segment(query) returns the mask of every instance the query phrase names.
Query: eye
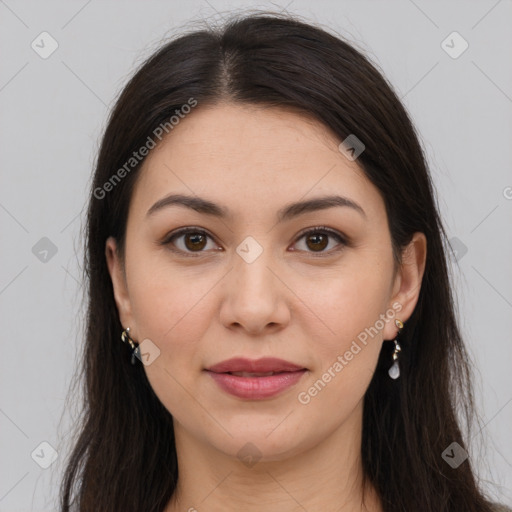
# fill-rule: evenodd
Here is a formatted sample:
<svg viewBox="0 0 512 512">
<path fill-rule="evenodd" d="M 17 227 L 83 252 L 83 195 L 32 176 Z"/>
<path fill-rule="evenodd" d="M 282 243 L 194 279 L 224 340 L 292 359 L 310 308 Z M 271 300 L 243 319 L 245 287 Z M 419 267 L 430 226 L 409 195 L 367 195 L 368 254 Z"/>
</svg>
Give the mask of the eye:
<svg viewBox="0 0 512 512">
<path fill-rule="evenodd" d="M 162 245 L 172 245 L 178 248 L 175 252 L 181 252 L 187 254 L 204 252 L 212 247 L 208 247 L 208 239 L 213 240 L 213 238 L 205 231 L 199 228 L 187 227 L 174 232 L 168 236 L 162 241 Z"/>
<path fill-rule="evenodd" d="M 305 249 L 298 249 L 313 253 L 314 256 L 324 256 L 329 255 L 342 249 L 347 243 L 343 236 L 339 233 L 329 228 L 323 227 L 317 227 L 302 233 L 297 240 L 305 239 L 304 243 Z M 337 239 L 339 247 L 332 250 L 332 246 L 329 251 L 323 250 L 329 246 L 329 239 L 331 238 Z"/>
<path fill-rule="evenodd" d="M 162 245 L 173 246 L 177 249 L 170 248 L 172 251 L 187 255 L 205 252 L 209 249 L 218 250 L 223 250 L 214 243 L 213 247 L 208 247 L 208 240 L 213 241 L 213 237 L 203 229 L 191 227 L 187 227 L 178 230 L 168 235 L 161 243 Z M 321 226 L 300 233 L 297 242 L 305 238 L 305 249 L 301 248 L 297 250 L 308 252 L 314 256 L 326 256 L 338 251 L 348 244 L 344 237 L 338 232 L 326 227 Z M 331 249 L 327 251 L 325 249 L 330 245 L 330 239 L 335 239 L 338 243 L 338 248 Z"/>
</svg>

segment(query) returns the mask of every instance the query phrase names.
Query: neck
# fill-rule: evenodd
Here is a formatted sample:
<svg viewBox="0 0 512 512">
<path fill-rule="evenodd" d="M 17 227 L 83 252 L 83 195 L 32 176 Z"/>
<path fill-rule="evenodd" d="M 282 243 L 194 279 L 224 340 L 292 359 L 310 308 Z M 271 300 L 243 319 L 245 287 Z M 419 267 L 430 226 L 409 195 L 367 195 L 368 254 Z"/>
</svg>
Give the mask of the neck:
<svg viewBox="0 0 512 512">
<path fill-rule="evenodd" d="M 249 512 L 289 512 L 299 510 L 320 510 L 342 512 L 382 512 L 380 501 L 374 488 L 370 484 L 363 490 L 363 474 L 361 456 L 362 403 L 358 410 L 339 428 L 316 446 L 310 447 L 291 457 L 278 460 L 261 460 L 253 465 L 246 465 L 236 458 L 228 455 L 192 437 L 178 422 L 174 421 L 179 473 L 177 489 L 164 512 L 190 511 L 223 512 L 243 510 Z"/>
</svg>

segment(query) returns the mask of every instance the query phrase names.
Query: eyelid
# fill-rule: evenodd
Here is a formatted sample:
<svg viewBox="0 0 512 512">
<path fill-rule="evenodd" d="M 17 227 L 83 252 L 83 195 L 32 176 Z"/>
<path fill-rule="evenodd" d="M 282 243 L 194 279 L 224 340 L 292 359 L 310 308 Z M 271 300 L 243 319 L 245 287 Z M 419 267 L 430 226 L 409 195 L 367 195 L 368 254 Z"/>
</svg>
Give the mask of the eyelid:
<svg viewBox="0 0 512 512">
<path fill-rule="evenodd" d="M 315 226 L 301 230 L 296 236 L 293 244 L 295 244 L 306 235 L 317 233 L 325 233 L 332 237 L 337 239 L 339 243 L 342 247 L 320 252 L 308 251 L 296 251 L 299 252 L 305 252 L 309 255 L 316 257 L 328 256 L 339 251 L 344 246 L 350 245 L 346 236 L 336 230 L 333 229 L 326 226 Z M 215 237 L 203 228 L 192 226 L 187 226 L 178 229 L 166 235 L 160 243 L 158 244 L 167 246 L 172 245 L 171 240 L 185 234 L 191 233 L 200 234 L 209 237 L 218 245 Z M 180 249 L 171 248 L 170 250 L 183 255 L 195 257 L 200 256 L 208 251 L 183 251 Z"/>
<path fill-rule="evenodd" d="M 203 235 L 210 238 L 218 245 L 215 237 L 203 228 L 198 227 L 194 226 L 188 226 L 179 228 L 172 232 L 167 234 L 159 243 L 159 245 L 172 246 L 171 241 L 176 238 L 183 235 L 191 233 Z M 184 251 L 180 249 L 174 248 L 170 248 L 171 251 L 182 255 L 196 257 L 200 256 L 206 253 L 206 251 Z"/>
<path fill-rule="evenodd" d="M 344 243 L 348 244 L 347 238 L 340 232 L 332 228 L 325 226 L 316 226 L 312 227 L 306 228 L 302 230 L 297 234 L 296 241 L 302 237 L 307 234 L 319 232 L 323 233 L 327 233 L 331 235 L 340 239 Z"/>
<path fill-rule="evenodd" d="M 324 233 L 334 238 L 336 238 L 341 246 L 327 251 L 322 251 L 318 252 L 312 251 L 299 251 L 302 252 L 307 252 L 305 253 L 314 257 L 327 257 L 337 253 L 346 246 L 350 245 L 347 237 L 340 232 L 332 228 L 325 226 L 316 226 L 312 227 L 306 228 L 298 233 L 295 240 L 294 244 L 298 242 L 302 238 L 306 235 L 318 233 Z"/>
</svg>

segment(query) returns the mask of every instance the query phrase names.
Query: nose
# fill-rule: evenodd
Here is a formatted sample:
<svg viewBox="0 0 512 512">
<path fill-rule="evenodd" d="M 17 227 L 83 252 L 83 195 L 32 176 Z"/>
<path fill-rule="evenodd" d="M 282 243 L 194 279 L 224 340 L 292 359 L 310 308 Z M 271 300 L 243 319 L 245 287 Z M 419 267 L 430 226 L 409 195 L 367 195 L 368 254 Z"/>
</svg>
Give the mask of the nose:
<svg viewBox="0 0 512 512">
<path fill-rule="evenodd" d="M 244 330 L 247 334 L 256 335 L 262 335 L 283 329 L 290 322 L 290 309 L 288 303 L 291 293 L 280 277 L 275 264 L 270 256 L 271 251 L 265 249 L 257 259 L 249 263 L 235 253 L 233 259 L 233 267 L 226 277 L 224 284 L 224 300 L 220 311 L 221 321 L 227 328 Z"/>
</svg>

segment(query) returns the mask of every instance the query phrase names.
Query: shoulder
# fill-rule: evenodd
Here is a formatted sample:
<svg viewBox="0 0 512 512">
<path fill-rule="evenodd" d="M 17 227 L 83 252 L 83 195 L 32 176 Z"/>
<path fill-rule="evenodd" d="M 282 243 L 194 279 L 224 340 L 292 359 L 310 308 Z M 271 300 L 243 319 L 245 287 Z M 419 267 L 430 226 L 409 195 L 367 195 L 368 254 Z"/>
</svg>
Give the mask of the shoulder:
<svg viewBox="0 0 512 512">
<path fill-rule="evenodd" d="M 492 506 L 492 511 L 495 512 L 512 512 L 512 508 L 508 507 L 508 506 L 496 503 L 493 503 Z"/>
</svg>

